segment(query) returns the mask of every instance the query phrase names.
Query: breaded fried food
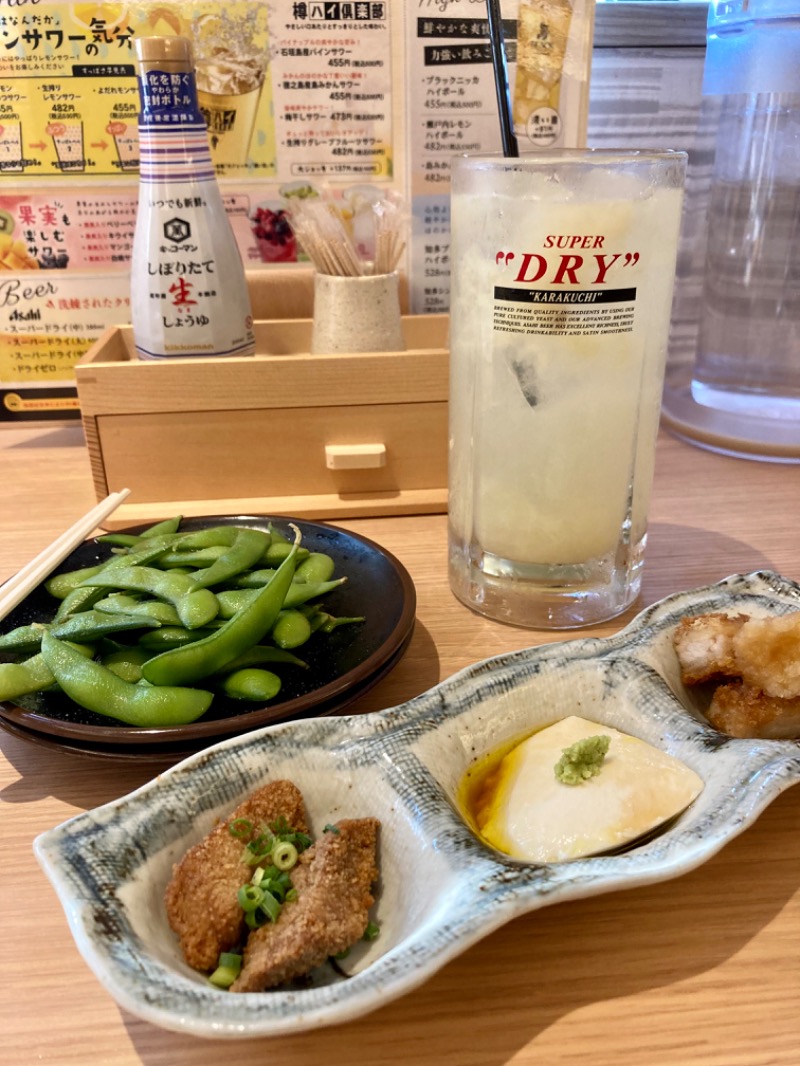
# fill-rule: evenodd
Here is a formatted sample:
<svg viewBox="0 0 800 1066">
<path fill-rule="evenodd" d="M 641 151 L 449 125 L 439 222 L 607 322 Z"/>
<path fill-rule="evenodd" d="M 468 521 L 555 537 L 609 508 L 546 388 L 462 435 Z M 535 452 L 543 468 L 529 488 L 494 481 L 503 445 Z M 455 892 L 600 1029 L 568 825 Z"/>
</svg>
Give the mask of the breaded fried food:
<svg viewBox="0 0 800 1066">
<path fill-rule="evenodd" d="M 768 696 L 790 700 L 800 697 L 800 611 L 785 615 L 762 618 L 752 618 L 743 625 L 733 638 L 733 647 L 737 668 L 737 673 L 748 687 L 760 690 Z"/>
<path fill-rule="evenodd" d="M 800 736 L 800 698 L 784 699 L 770 696 L 739 681 L 717 687 L 706 715 L 710 723 L 718 730 L 730 736 L 738 738 L 793 739 Z"/>
<path fill-rule="evenodd" d="M 296 900 L 285 903 L 277 920 L 250 933 L 244 953 L 242 970 L 230 990 L 234 992 L 256 992 L 271 988 L 309 972 L 328 958 L 345 950 L 362 937 L 368 924 L 368 911 L 374 901 L 371 889 L 378 876 L 376 853 L 379 821 L 373 818 L 341 820 L 301 855 L 291 872 L 292 884 L 298 895 Z"/>
<path fill-rule="evenodd" d="M 720 612 L 682 618 L 673 636 L 673 644 L 680 664 L 682 681 L 688 685 L 739 676 L 734 647 L 734 638 L 750 617 L 745 614 L 728 615 Z"/>
<path fill-rule="evenodd" d="M 279 780 L 267 784 L 253 793 L 224 821 L 220 823 L 199 843 L 190 849 L 175 866 L 164 897 L 170 926 L 178 936 L 186 962 L 197 970 L 210 970 L 217 966 L 220 952 L 231 950 L 243 940 L 246 933 L 244 914 L 237 900 L 238 890 L 252 877 L 252 868 L 243 861 L 243 851 L 249 837 L 233 836 L 228 826 L 236 819 L 246 819 L 252 824 L 255 836 L 264 827 L 283 819 L 294 829 L 306 833 L 308 829 L 303 798 L 296 786 L 289 781 Z"/>
</svg>

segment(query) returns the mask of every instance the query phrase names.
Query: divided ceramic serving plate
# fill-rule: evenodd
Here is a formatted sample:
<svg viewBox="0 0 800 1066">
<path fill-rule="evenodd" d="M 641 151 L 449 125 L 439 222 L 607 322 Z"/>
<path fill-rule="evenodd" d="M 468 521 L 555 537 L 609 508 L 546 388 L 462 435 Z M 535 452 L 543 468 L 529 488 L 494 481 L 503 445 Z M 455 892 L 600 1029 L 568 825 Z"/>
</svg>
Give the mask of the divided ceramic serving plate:
<svg viewBox="0 0 800 1066">
<path fill-rule="evenodd" d="M 76 817 L 35 839 L 36 856 L 57 889 L 79 950 L 98 978 L 124 1009 L 159 1026 L 209 1037 L 242 1038 L 300 1031 L 353 1019 L 415 988 L 455 956 L 514 917 L 547 905 L 676 877 L 700 865 L 751 824 L 781 791 L 800 780 L 800 741 L 735 740 L 712 729 L 680 681 L 670 636 L 682 616 L 733 608 L 758 616 L 800 610 L 800 586 L 770 572 L 730 577 L 717 585 L 672 596 L 642 613 L 614 638 L 575 639 L 481 661 L 397 708 L 362 716 L 311 719 L 270 727 L 223 741 L 179 764 L 130 795 Z M 379 884 L 372 916 L 381 926 L 377 940 L 357 946 L 343 964 L 349 976 L 322 966 L 304 987 L 251 994 L 220 992 L 183 963 L 165 917 L 162 895 L 174 862 L 255 787 L 278 777 L 291 779 L 303 792 L 314 832 L 340 817 L 375 816 L 381 820 Z M 458 785 L 470 762 L 488 751 L 573 713 L 632 734 L 676 756 L 702 776 L 705 787 L 698 799 L 666 831 L 622 853 L 551 864 L 518 863 L 491 850 L 470 831 L 456 803 Z M 408 870 L 413 868 L 415 891 L 408 893 Z"/>
</svg>

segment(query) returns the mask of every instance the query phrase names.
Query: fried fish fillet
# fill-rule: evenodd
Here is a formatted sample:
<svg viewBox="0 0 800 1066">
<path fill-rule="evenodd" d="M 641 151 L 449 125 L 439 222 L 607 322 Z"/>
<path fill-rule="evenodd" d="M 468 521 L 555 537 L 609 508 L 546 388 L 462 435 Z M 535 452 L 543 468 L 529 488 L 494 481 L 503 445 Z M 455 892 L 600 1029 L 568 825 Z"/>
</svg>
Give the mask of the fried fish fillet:
<svg viewBox="0 0 800 1066">
<path fill-rule="evenodd" d="M 197 970 L 209 970 L 216 967 L 220 952 L 231 950 L 241 942 L 246 932 L 243 913 L 237 898 L 239 888 L 251 878 L 252 868 L 241 860 L 246 840 L 231 834 L 228 827 L 234 819 L 244 818 L 251 822 L 256 832 L 282 818 L 294 829 L 307 833 L 307 820 L 302 795 L 292 782 L 279 780 L 267 784 L 253 793 L 224 821 L 219 824 L 175 865 L 164 897 L 170 926 L 178 936 L 186 962 Z"/>
<path fill-rule="evenodd" d="M 737 668 L 736 673 L 749 688 L 759 689 L 768 696 L 790 700 L 800 697 L 800 611 L 785 615 L 762 618 L 750 618 L 733 637 L 733 647 Z"/>
<path fill-rule="evenodd" d="M 749 619 L 747 614 L 729 615 L 717 612 L 682 619 L 673 635 L 673 644 L 680 664 L 682 681 L 687 685 L 739 676 L 734 644 L 734 638 Z"/>
<path fill-rule="evenodd" d="M 271 988 L 309 972 L 328 958 L 345 950 L 362 937 L 368 923 L 368 911 L 374 900 L 370 889 L 378 876 L 376 854 L 379 820 L 372 818 L 341 820 L 302 854 L 291 872 L 292 884 L 298 894 L 296 901 L 285 903 L 276 922 L 265 925 L 250 934 L 245 947 L 242 970 L 230 989 L 234 992 L 256 992 Z"/>
<path fill-rule="evenodd" d="M 737 738 L 792 739 L 800 737 L 800 698 L 782 698 L 770 696 L 741 682 L 737 681 L 716 687 L 706 716 L 715 729 Z"/>
</svg>

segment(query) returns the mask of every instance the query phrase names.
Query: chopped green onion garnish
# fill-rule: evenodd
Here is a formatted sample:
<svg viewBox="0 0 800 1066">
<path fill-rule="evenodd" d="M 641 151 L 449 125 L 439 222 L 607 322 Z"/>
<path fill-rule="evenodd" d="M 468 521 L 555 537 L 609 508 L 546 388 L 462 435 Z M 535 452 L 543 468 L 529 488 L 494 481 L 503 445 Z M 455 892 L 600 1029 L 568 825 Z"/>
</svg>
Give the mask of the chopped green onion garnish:
<svg viewBox="0 0 800 1066">
<path fill-rule="evenodd" d="M 241 886 L 238 892 L 238 902 L 240 907 L 246 912 L 254 912 L 263 902 L 265 894 L 264 889 L 252 884 L 248 884 Z"/>
<path fill-rule="evenodd" d="M 350 948 L 347 948 L 342 951 L 333 955 L 332 958 L 336 960 L 341 960 L 347 957 L 350 952 Z"/>
<path fill-rule="evenodd" d="M 245 921 L 249 929 L 254 930 L 259 928 L 265 924 L 268 919 L 265 913 L 259 908 L 254 911 L 249 911 L 245 913 Z"/>
<path fill-rule="evenodd" d="M 323 831 L 325 833 L 330 832 L 339 835 L 340 833 L 340 829 L 332 824 L 329 823 L 324 826 Z"/>
<path fill-rule="evenodd" d="M 281 908 L 280 902 L 268 891 L 264 891 L 262 900 L 260 904 L 260 909 L 268 916 L 271 921 L 275 922 L 280 914 Z"/>
<path fill-rule="evenodd" d="M 306 834 L 293 830 L 284 818 L 280 818 L 267 829 L 262 825 L 254 838 L 250 840 L 243 849 L 242 860 L 255 868 L 249 882 L 238 890 L 238 901 L 249 929 L 258 929 L 267 921 L 277 922 L 284 901 L 298 899 L 298 892 L 293 888 L 289 872 L 297 863 L 299 852 L 310 846 L 311 840 Z M 251 837 L 254 832 L 252 825 L 245 819 L 236 819 L 228 826 L 233 834 L 244 831 Z"/>
<path fill-rule="evenodd" d="M 275 845 L 272 851 L 272 860 L 274 865 L 281 871 L 286 871 L 291 869 L 296 864 L 298 857 L 297 848 L 291 843 L 287 841 L 283 841 Z"/>
<path fill-rule="evenodd" d="M 239 839 L 246 839 L 253 833 L 253 825 L 247 818 L 238 818 L 231 821 L 228 826 L 229 831 L 231 835 Z"/>
<path fill-rule="evenodd" d="M 302 832 L 294 830 L 287 822 L 285 818 L 281 817 L 269 827 L 274 834 L 282 841 L 286 841 L 294 844 L 299 852 L 304 850 L 310 846 L 312 842 L 310 837 L 306 834 Z"/>
<path fill-rule="evenodd" d="M 284 901 L 287 891 L 292 887 L 290 878 L 288 873 L 284 872 L 279 874 L 268 879 L 262 879 L 262 887 L 271 892 L 280 902 Z"/>
<path fill-rule="evenodd" d="M 366 941 L 371 941 L 377 938 L 380 932 L 380 928 L 376 922 L 369 921 L 363 935 L 362 939 Z"/>
<path fill-rule="evenodd" d="M 250 841 L 244 849 L 243 860 L 250 865 L 256 865 L 269 856 L 275 841 L 273 836 L 269 833 L 262 833 L 254 839 Z"/>
<path fill-rule="evenodd" d="M 219 955 L 218 965 L 214 972 L 209 976 L 209 982 L 219 988 L 229 988 L 233 983 L 240 972 L 242 963 L 242 956 L 236 953 L 224 952 Z"/>
</svg>

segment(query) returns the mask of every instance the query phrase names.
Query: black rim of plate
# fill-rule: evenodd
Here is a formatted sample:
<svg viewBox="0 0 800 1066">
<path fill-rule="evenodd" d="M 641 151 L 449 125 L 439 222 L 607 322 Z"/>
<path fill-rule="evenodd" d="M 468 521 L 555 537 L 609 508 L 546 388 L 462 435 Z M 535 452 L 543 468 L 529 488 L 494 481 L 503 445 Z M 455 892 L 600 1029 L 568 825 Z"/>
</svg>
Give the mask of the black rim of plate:
<svg viewBox="0 0 800 1066">
<path fill-rule="evenodd" d="M 405 652 L 414 628 L 417 595 L 410 574 L 394 555 L 368 538 L 332 525 L 278 516 L 239 515 L 186 518 L 180 528 L 187 531 L 214 525 L 247 525 L 265 529 L 270 522 L 287 534 L 290 522 L 300 528 L 304 547 L 333 555 L 338 576 L 346 575 L 349 580 L 322 600 L 332 614 L 342 616 L 365 615 L 366 623 L 340 627 L 328 635 L 316 634 L 295 653 L 309 663 L 308 671 L 292 666 L 281 668 L 284 697 L 266 706 L 254 706 L 217 695 L 208 715 L 189 725 L 148 729 L 131 727 L 80 708 L 61 693 L 41 693 L 0 704 L 0 718 L 29 732 L 76 742 L 78 752 L 111 745 L 116 748 L 165 745 L 173 749 L 196 750 L 196 743 L 249 731 L 279 721 L 338 713 L 389 672 Z M 4 620 L 3 631 L 52 617 L 55 602 L 41 584 Z M 109 556 L 110 547 L 94 539 L 84 542 L 54 572 L 68 572 Z M 137 533 L 148 527 L 142 524 L 118 532 Z"/>
</svg>

